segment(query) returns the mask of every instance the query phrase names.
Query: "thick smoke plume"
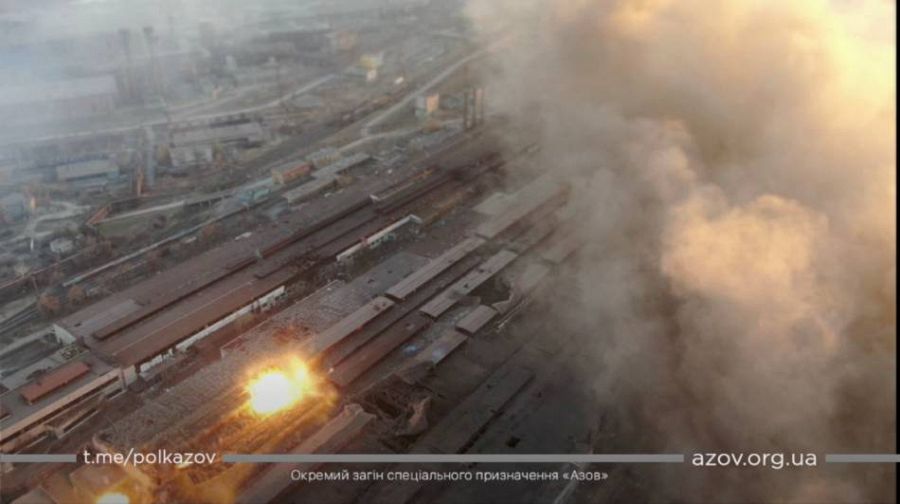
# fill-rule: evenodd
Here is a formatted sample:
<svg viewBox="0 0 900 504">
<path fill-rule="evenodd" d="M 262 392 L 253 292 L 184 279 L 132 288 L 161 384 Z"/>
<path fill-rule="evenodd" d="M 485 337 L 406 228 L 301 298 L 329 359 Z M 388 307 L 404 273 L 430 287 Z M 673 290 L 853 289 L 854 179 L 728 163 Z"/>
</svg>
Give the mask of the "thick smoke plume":
<svg viewBox="0 0 900 504">
<path fill-rule="evenodd" d="M 585 337 L 595 358 L 589 377 L 646 440 L 645 449 L 687 453 L 711 451 L 817 452 L 820 466 L 813 469 L 661 469 L 647 496 L 668 502 L 883 502 L 892 500 L 892 467 L 823 467 L 822 453 L 893 453 L 895 446 L 896 234 L 894 3 L 885 1 L 548 0 L 469 0 L 468 14 L 485 40 L 507 33 L 506 49 L 492 53 L 486 78 L 490 104 L 522 125 L 538 123 L 542 148 L 539 166 L 573 180 L 589 242 L 577 265 L 578 305 L 559 308 L 592 332 Z"/>
</svg>

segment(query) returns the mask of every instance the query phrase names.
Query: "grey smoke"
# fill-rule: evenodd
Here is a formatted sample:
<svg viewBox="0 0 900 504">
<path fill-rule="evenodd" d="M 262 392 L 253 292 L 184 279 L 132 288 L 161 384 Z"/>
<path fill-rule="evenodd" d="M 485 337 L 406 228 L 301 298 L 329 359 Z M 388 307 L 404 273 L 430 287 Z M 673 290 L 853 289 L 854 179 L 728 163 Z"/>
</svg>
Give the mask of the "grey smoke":
<svg viewBox="0 0 900 504">
<path fill-rule="evenodd" d="M 511 35 L 508 49 L 494 54 L 485 75 L 492 106 L 523 124 L 539 124 L 542 148 L 539 166 L 574 180 L 584 234 L 591 237 L 572 280 L 580 292 L 578 305 L 559 307 L 581 326 L 593 328 L 587 340 L 596 365 L 589 371 L 599 390 L 645 433 L 648 445 L 661 451 L 893 452 L 895 444 L 896 238 L 894 3 L 885 1 L 837 2 L 814 0 L 787 2 L 669 0 L 469 0 L 468 13 L 478 33 L 487 38 L 505 31 Z M 890 466 L 781 470 L 660 470 L 652 496 L 685 502 L 879 502 L 891 500 L 893 472 Z"/>
</svg>

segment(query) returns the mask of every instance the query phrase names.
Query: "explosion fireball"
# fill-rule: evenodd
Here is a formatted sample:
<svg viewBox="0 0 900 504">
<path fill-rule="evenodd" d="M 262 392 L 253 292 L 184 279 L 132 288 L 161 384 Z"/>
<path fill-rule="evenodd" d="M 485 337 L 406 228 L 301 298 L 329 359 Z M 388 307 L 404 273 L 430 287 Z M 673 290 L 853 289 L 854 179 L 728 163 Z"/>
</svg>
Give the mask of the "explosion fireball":
<svg viewBox="0 0 900 504">
<path fill-rule="evenodd" d="M 299 362 L 292 362 L 288 367 L 273 367 L 265 369 L 255 378 L 251 380 L 247 388 L 250 395 L 250 408 L 257 414 L 266 415 L 281 411 L 294 405 L 311 392 L 313 384 L 309 372 L 305 365 Z"/>
</svg>

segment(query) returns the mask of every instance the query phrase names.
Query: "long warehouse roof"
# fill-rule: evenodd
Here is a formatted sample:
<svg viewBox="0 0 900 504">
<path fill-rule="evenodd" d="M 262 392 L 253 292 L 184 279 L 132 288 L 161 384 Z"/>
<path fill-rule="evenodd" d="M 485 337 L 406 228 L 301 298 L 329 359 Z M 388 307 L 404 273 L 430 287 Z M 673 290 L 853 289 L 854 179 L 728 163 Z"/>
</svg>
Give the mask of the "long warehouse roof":
<svg viewBox="0 0 900 504">
<path fill-rule="evenodd" d="M 39 417 L 46 415 L 45 409 L 58 401 L 66 401 L 70 394 L 105 377 L 109 380 L 117 379 L 113 367 L 88 353 L 83 353 L 72 360 L 19 387 L 0 394 L 0 410 L 6 413 L 0 416 L 0 438 L 9 433 L 13 425 L 28 424 Z"/>
<path fill-rule="evenodd" d="M 88 365 L 81 361 L 75 361 L 62 366 L 50 372 L 45 376 L 36 379 L 23 386 L 20 390 L 22 396 L 30 405 L 50 393 L 71 382 L 87 373 L 91 369 Z"/>
<path fill-rule="evenodd" d="M 466 296 L 518 257 L 516 253 L 504 249 L 488 259 L 475 269 L 456 282 L 426 304 L 419 311 L 433 318 L 437 318 L 453 306 L 462 297 Z"/>
<path fill-rule="evenodd" d="M 395 302 L 380 296 L 361 307 L 326 330 L 312 337 L 304 343 L 304 351 L 310 356 L 315 356 L 325 351 L 364 326 L 384 312 L 394 306 Z"/>
<path fill-rule="evenodd" d="M 500 213 L 481 224 L 476 230 L 476 234 L 487 239 L 494 238 L 551 199 L 564 193 L 567 188 L 565 184 L 554 179 L 550 174 L 546 174 L 531 182 L 513 195 L 504 210 Z"/>
<path fill-rule="evenodd" d="M 86 345 L 122 365 L 133 365 L 149 359 L 214 322 L 243 307 L 269 292 L 288 282 L 297 270 L 286 268 L 263 279 L 256 279 L 250 271 L 230 276 L 213 286 L 183 300 L 175 307 L 165 310 L 128 330 L 119 336 L 102 340 L 90 337 L 84 340 Z"/>
<path fill-rule="evenodd" d="M 356 191 L 347 191 L 338 196 L 316 202 L 316 211 L 292 213 L 257 233 L 252 240 L 229 241 L 137 284 L 115 295 L 106 298 L 60 320 L 57 324 L 91 348 L 121 364 L 130 365 L 149 359 L 200 329 L 285 283 L 297 271 L 284 266 L 305 249 L 292 242 L 303 237 L 298 231 L 311 227 L 355 202 L 365 200 L 366 194 Z M 258 261 L 258 251 L 272 249 L 271 255 L 263 261 Z M 274 250 L 279 243 L 286 247 L 279 251 Z"/>
<path fill-rule="evenodd" d="M 445 252 L 388 290 L 386 294 L 396 299 L 404 299 L 432 279 L 458 262 L 471 252 L 486 242 L 482 239 L 473 237 L 465 240 Z"/>
</svg>

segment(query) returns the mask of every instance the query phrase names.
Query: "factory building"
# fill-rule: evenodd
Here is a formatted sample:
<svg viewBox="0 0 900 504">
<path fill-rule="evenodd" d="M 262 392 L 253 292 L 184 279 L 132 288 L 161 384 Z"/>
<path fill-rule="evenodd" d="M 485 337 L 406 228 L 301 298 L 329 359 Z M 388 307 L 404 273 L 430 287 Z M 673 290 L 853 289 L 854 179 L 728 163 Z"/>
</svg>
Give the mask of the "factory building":
<svg viewBox="0 0 900 504">
<path fill-rule="evenodd" d="M 161 439 L 168 446 L 176 447 L 207 440 L 204 433 L 219 434 L 206 423 L 224 416 L 206 414 L 239 384 L 248 365 L 276 352 L 302 351 L 331 365 L 327 380 L 346 391 L 382 362 L 397 370 L 424 363 L 434 366 L 497 317 L 506 314 L 551 271 L 536 258 L 526 260 L 521 253 L 548 235 L 519 232 L 524 220 L 560 206 L 566 188 L 546 176 L 527 185 L 466 234 L 464 240 L 437 255 L 446 244 L 428 248 L 428 256 L 409 251 L 398 252 L 351 281 L 335 280 L 224 346 L 218 337 L 205 342 L 221 349 L 221 358 L 167 389 L 165 402 L 148 402 L 94 438 L 93 445 L 100 450 L 119 449 Z M 94 412 L 94 405 L 118 393 L 124 385 L 168 358 L 244 315 L 276 301 L 298 274 L 297 257 L 312 255 L 303 238 L 326 228 L 343 215 L 380 216 L 366 224 L 367 232 L 315 252 L 323 257 L 351 258 L 359 251 L 391 239 L 402 227 L 421 223 L 415 215 L 397 212 L 419 190 L 429 191 L 435 181 L 456 180 L 446 171 L 441 179 L 429 169 L 416 185 L 386 186 L 375 194 L 362 191 L 335 195 L 313 210 L 286 217 L 278 226 L 261 230 L 254 239 L 229 242 L 60 321 L 55 328 L 60 339 L 80 342 L 92 349 L 92 355 L 74 359 L 51 372 L 2 396 L 3 417 L 16 418 L 17 437 L 27 443 L 43 434 L 60 436 Z M 99 468 L 76 469 L 68 477 L 73 487 L 80 487 L 85 495 L 100 495 L 125 479 L 121 474 L 98 475 Z M 509 295 L 509 300 L 472 308 L 466 297 L 486 302 L 476 290 L 505 274 L 502 284 L 521 294 Z M 271 428 L 254 421 L 236 426 L 246 454 L 259 451 L 260 432 Z M 330 178 L 369 159 L 364 153 L 342 159 L 312 174 Z M 272 483 L 267 478 L 251 480 L 241 500 L 250 502 Z M 216 466 L 214 477 L 241 479 L 235 470 Z M 55 397 L 25 420 L 20 409 L 36 405 Z M 193 468 L 185 468 L 186 480 L 200 487 L 209 479 L 193 479 Z M 329 232 L 311 240 L 332 243 L 335 237 Z M 50 494 L 43 486 L 27 496 L 37 498 Z M 502 248 L 482 246 L 502 236 Z M 220 445 L 241 452 L 229 439 Z M 459 447 L 440 446 L 447 453 L 459 452 Z M 293 452 L 312 453 L 306 443 Z M 396 352 L 403 352 L 401 361 L 388 360 Z M 67 412 L 64 419 L 55 416 L 60 408 Z M 409 349 L 418 350 L 412 362 Z M 511 395 L 522 387 L 508 387 Z M 536 198 L 526 202 L 517 196 Z"/>
<path fill-rule="evenodd" d="M 311 164 L 305 162 L 303 163 L 296 163 L 272 169 L 271 172 L 273 182 L 281 186 L 287 185 L 298 179 L 307 176 L 311 170 Z"/>
<path fill-rule="evenodd" d="M 284 193 L 282 197 L 290 204 L 300 203 L 334 188 L 338 183 L 338 177 L 346 171 L 370 160 L 371 156 L 365 153 L 358 153 L 342 158 L 337 150 L 329 151 L 324 150 L 310 156 L 310 162 L 319 168 L 312 173 L 312 179 Z M 329 164 L 321 164 L 327 159 Z"/>
<path fill-rule="evenodd" d="M 124 381 L 118 369 L 89 354 L 83 354 L 66 363 L 37 377 L 17 388 L 3 392 L 0 398 L 0 452 L 9 453 L 20 451 L 47 437 L 61 438 L 96 412 L 104 401 L 117 395 L 124 390 Z"/>
<path fill-rule="evenodd" d="M 174 166 L 178 168 L 187 168 L 212 162 L 217 148 L 228 150 L 236 148 L 246 148 L 261 145 L 266 141 L 266 135 L 260 124 L 255 122 L 243 122 L 245 123 L 218 125 L 206 125 L 176 130 L 171 134 L 170 151 Z"/>
<path fill-rule="evenodd" d="M 267 310 L 284 295 L 286 284 L 292 274 L 290 270 L 277 271 L 259 279 L 252 270 L 229 275 L 234 259 L 229 253 L 245 247 L 241 242 L 233 242 L 232 246 L 212 250 L 213 254 L 203 254 L 199 258 L 182 264 L 120 293 L 85 308 L 57 322 L 54 327 L 55 334 L 62 342 L 79 342 L 121 369 L 126 383 L 131 383 L 140 375 L 147 377 L 155 367 L 249 312 Z"/>
<path fill-rule="evenodd" d="M 326 212 L 314 214 L 299 213 L 287 218 L 283 227 L 272 228 L 260 233 L 257 240 L 231 241 L 63 318 L 54 325 L 55 336 L 64 344 L 76 343 L 90 350 L 33 380 L 1 394 L 3 452 L 20 451 L 48 436 L 61 437 L 93 414 L 105 399 L 115 396 L 139 377 L 152 378 L 159 365 L 249 314 L 268 310 L 285 296 L 287 287 L 300 272 L 291 264 L 297 253 L 309 247 L 301 239 L 309 229 L 320 229 L 323 223 L 335 218 Z M 347 203 L 330 200 L 339 216 Z"/>
<path fill-rule="evenodd" d="M 287 286 L 301 272 L 292 263 L 297 254 L 307 250 L 304 242 L 294 243 L 332 219 L 331 213 L 343 214 L 347 203 L 330 199 L 329 205 L 336 205 L 330 213 L 299 213 L 286 218 L 282 226 L 271 228 L 259 234 L 256 240 L 233 241 L 210 250 L 112 296 L 84 308 L 58 321 L 54 326 L 55 335 L 62 343 L 78 343 L 87 347 L 97 357 L 111 364 L 119 370 L 124 383 L 129 384 L 140 376 L 151 379 L 157 366 L 248 314 L 267 310 L 285 296 Z M 340 160 L 322 171 L 330 178 L 342 171 L 370 158 L 366 155 L 360 154 Z M 359 195 L 348 194 L 353 203 L 363 198 Z"/>
<path fill-rule="evenodd" d="M 341 158 L 341 153 L 336 148 L 330 147 L 326 147 L 311 153 L 308 157 L 309 161 L 317 170 L 334 162 Z"/>
<path fill-rule="evenodd" d="M 58 181 L 67 183 L 76 182 L 84 184 L 102 184 L 118 176 L 119 172 L 118 166 L 106 159 L 63 164 L 56 167 L 56 177 Z"/>
<path fill-rule="evenodd" d="M 140 375 L 151 377 L 156 366 L 248 314 L 267 310 L 284 297 L 287 286 L 301 272 L 292 262 L 298 254 L 306 251 L 307 245 L 294 243 L 333 218 L 329 212 L 319 213 L 299 213 L 286 217 L 282 224 L 259 233 L 254 240 L 231 241 L 194 257 L 110 297 L 99 301 L 61 319 L 54 326 L 55 335 L 63 343 L 79 343 L 87 347 L 96 355 L 120 368 L 126 383 L 130 383 Z M 345 212 L 339 201 L 330 202 L 337 206 L 330 212 Z"/>
<path fill-rule="evenodd" d="M 319 177 L 335 175 L 339 175 L 350 169 L 362 164 L 372 159 L 371 156 L 364 152 L 360 152 L 346 157 L 339 157 L 329 164 L 327 166 L 317 165 L 318 169 L 314 174 Z"/>
</svg>

